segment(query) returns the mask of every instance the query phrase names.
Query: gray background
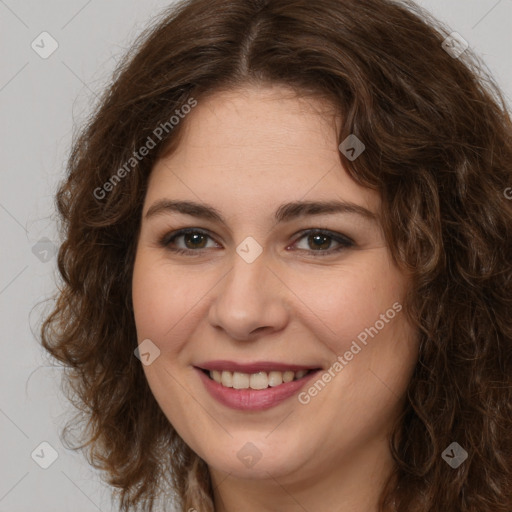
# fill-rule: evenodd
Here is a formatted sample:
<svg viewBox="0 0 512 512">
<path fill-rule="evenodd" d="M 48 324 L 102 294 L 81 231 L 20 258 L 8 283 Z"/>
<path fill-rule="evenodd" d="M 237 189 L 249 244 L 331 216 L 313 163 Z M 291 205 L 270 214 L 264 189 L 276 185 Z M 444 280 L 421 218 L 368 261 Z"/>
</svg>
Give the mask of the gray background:
<svg viewBox="0 0 512 512">
<path fill-rule="evenodd" d="M 2 45 L 0 72 L 0 122 L 1 156 L 0 223 L 2 236 L 0 268 L 0 312 L 3 331 L 1 346 L 2 354 L 0 378 L 0 512 L 54 512 L 111 510 L 108 488 L 80 455 L 65 449 L 58 437 L 66 417 L 67 405 L 59 390 L 60 370 L 50 367 L 34 335 L 38 335 L 40 316 L 47 306 L 36 306 L 54 292 L 57 272 L 53 247 L 58 243 L 53 198 L 58 182 L 63 176 L 73 128 L 84 120 L 98 94 L 107 84 L 115 63 L 152 17 L 171 2 L 167 0 L 88 0 L 0 0 L 0 40 Z M 512 98 L 512 32 L 509 27 L 512 16 L 512 0 L 422 0 L 418 2 L 464 37 L 472 48 L 482 57 L 508 98 Z M 44 31 L 48 31 L 58 43 L 58 48 L 48 59 L 42 59 L 30 45 Z M 36 448 L 34 459 L 43 462 L 51 459 L 48 448 L 37 448 L 44 440 L 58 452 L 58 457 L 48 469 L 43 469 L 30 457 Z"/>
</svg>

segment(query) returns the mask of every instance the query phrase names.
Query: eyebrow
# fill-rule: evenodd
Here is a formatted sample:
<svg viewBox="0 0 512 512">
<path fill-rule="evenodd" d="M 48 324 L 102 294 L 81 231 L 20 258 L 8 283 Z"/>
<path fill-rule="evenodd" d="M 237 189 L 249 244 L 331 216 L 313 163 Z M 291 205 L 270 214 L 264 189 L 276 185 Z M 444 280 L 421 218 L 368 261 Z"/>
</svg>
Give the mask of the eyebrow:
<svg viewBox="0 0 512 512">
<path fill-rule="evenodd" d="M 350 202 L 333 200 L 329 201 L 296 201 L 283 204 L 275 211 L 274 218 L 277 223 L 289 221 L 300 217 L 327 214 L 354 214 L 360 216 L 369 221 L 376 223 L 378 219 L 377 215 L 369 210 L 361 206 Z M 172 200 L 164 198 L 155 202 L 148 210 L 145 216 L 146 219 L 163 214 L 175 212 L 190 215 L 200 218 L 219 222 L 225 225 L 227 225 L 221 213 L 212 206 L 191 201 L 182 201 Z"/>
</svg>

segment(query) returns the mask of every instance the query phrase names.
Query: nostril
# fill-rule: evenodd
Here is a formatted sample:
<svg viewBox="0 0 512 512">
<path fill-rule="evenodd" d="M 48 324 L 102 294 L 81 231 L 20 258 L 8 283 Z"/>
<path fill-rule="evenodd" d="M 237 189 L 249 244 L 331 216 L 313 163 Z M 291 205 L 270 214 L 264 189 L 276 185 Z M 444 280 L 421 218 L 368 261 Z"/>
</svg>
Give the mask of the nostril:
<svg viewBox="0 0 512 512">
<path fill-rule="evenodd" d="M 250 334 L 255 334 L 253 333 L 260 332 L 262 330 L 266 329 L 268 327 L 262 326 L 264 327 L 259 327 L 253 330 Z"/>
</svg>

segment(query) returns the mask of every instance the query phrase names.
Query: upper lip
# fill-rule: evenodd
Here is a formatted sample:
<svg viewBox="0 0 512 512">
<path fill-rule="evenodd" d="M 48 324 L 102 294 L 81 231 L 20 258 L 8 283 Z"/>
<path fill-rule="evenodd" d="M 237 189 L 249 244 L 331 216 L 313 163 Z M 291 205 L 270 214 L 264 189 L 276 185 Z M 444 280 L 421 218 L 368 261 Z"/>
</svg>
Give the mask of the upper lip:
<svg viewBox="0 0 512 512">
<path fill-rule="evenodd" d="M 241 363 L 225 360 L 217 360 L 213 361 L 209 361 L 196 365 L 196 367 L 206 370 L 228 371 L 252 374 L 250 373 L 277 371 L 294 371 L 320 369 L 320 365 L 302 365 L 269 361 L 261 361 L 249 363 Z"/>
</svg>

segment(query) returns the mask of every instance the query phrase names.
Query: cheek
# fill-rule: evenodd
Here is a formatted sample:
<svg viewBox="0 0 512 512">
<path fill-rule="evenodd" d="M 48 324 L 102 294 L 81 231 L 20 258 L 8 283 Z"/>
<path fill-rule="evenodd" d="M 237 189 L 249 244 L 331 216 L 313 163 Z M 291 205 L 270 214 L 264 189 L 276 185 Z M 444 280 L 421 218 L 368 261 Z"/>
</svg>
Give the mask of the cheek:
<svg viewBox="0 0 512 512">
<path fill-rule="evenodd" d="M 396 268 L 391 267 L 384 251 L 376 251 L 358 260 L 353 264 L 332 269 L 322 268 L 303 274 L 296 280 L 293 290 L 299 299 L 297 303 L 303 311 L 301 318 L 309 320 L 311 330 L 316 333 L 318 338 L 328 340 L 331 349 L 339 354 L 349 349 L 352 342 L 361 332 L 377 323 L 377 328 L 383 332 L 389 332 L 391 326 L 400 315 L 393 308 L 393 304 L 400 302 L 405 291 L 403 279 Z M 389 313 L 384 324 L 379 315 Z"/>
<path fill-rule="evenodd" d="M 139 341 L 149 338 L 157 345 L 162 353 L 172 354 L 178 352 L 190 336 L 194 327 L 198 325 L 199 317 L 206 314 L 203 310 L 204 295 L 214 284 L 214 280 L 210 283 L 207 273 L 194 269 L 190 270 L 176 269 L 146 253 L 142 252 L 135 262 L 132 284 L 132 296 L 137 333 Z"/>
</svg>

